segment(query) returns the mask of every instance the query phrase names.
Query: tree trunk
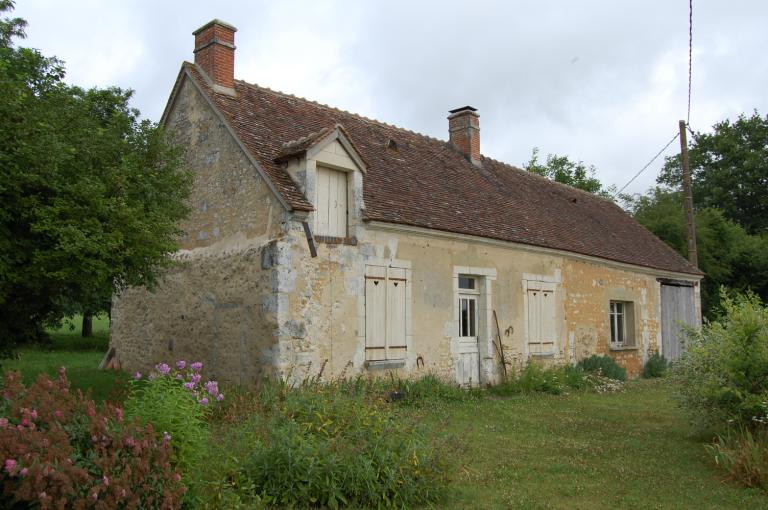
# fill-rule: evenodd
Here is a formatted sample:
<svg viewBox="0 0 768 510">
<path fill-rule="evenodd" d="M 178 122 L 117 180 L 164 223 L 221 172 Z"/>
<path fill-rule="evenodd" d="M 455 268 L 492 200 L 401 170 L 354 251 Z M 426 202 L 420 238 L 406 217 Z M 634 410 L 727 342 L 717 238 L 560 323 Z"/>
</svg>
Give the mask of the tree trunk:
<svg viewBox="0 0 768 510">
<path fill-rule="evenodd" d="M 91 337 L 93 334 L 92 314 L 85 312 L 87 313 L 83 313 L 82 322 L 82 337 Z"/>
</svg>

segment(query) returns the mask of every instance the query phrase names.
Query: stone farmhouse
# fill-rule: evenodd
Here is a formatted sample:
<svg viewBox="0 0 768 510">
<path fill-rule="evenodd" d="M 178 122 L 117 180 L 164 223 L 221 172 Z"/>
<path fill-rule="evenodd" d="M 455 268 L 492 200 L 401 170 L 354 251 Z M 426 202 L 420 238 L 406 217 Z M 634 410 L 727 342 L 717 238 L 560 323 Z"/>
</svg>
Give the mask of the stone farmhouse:
<svg viewBox="0 0 768 510">
<path fill-rule="evenodd" d="M 195 32 L 194 63 L 183 63 L 161 121 L 187 149 L 187 162 L 195 177 L 190 216 L 184 223 L 178 262 L 155 292 L 130 288 L 115 299 L 112 314 L 111 348 L 123 369 L 144 369 L 162 360 L 200 359 L 215 377 L 247 385 L 272 375 L 292 378 L 396 374 L 405 378 L 431 372 L 464 385 L 492 384 L 502 377 L 501 352 L 512 363 L 573 363 L 591 354 L 608 354 L 635 376 L 655 351 L 674 359 L 680 353 L 679 325 L 700 323 L 700 271 L 611 202 L 481 155 L 479 114 L 468 106 L 449 111 L 449 141 L 436 139 L 314 102 L 234 79 L 235 27 L 215 19 Z"/>
</svg>

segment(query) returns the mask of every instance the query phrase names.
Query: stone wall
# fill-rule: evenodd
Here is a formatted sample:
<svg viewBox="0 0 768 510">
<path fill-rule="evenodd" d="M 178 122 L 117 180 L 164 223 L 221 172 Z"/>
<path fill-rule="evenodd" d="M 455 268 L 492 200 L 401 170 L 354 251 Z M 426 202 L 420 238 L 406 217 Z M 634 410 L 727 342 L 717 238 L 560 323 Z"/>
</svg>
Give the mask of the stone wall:
<svg viewBox="0 0 768 510">
<path fill-rule="evenodd" d="M 203 97 L 190 81 L 185 80 L 178 91 L 166 121 L 167 129 L 187 148 L 186 161 L 196 180 L 189 201 L 192 211 L 181 227 L 185 232 L 177 257 L 178 265 L 166 274 L 155 290 L 129 289 L 114 298 L 112 311 L 111 344 L 123 369 L 145 371 L 158 362 L 182 359 L 203 361 L 208 375 L 243 384 L 252 384 L 260 378 L 272 373 L 280 352 L 277 335 L 278 295 L 275 291 L 279 269 L 271 260 L 288 222 L 287 213 Z"/>
<path fill-rule="evenodd" d="M 497 332 L 493 311 L 498 319 L 500 334 L 506 355 L 518 369 L 528 361 L 523 281 L 537 276 L 556 280 L 555 354 L 533 359 L 543 364 L 573 363 L 592 354 L 608 354 L 627 369 L 630 376 L 638 376 L 648 355 L 660 349 L 659 287 L 654 271 L 538 251 L 524 247 L 506 246 L 399 231 L 360 228 L 357 246 L 318 244 L 318 258 L 309 258 L 303 236 L 297 230 L 283 240 L 291 250 L 285 250 L 284 261 L 290 274 L 289 285 L 282 289 L 287 309 L 280 312 L 279 338 L 285 347 L 280 362 L 280 373 L 303 376 L 317 376 L 322 368 L 323 377 L 358 374 L 378 375 L 364 366 L 365 320 L 364 272 L 366 263 L 373 261 L 399 261 L 410 266 L 412 344 L 400 375 L 437 374 L 449 380 L 455 380 L 457 367 L 457 315 L 453 282 L 456 272 L 471 271 L 494 273 L 495 277 L 486 281 L 489 288 L 487 314 L 480 312 L 480 351 L 483 382 L 496 382 L 500 377 L 500 366 L 496 350 Z M 634 305 L 636 347 L 622 350 L 611 349 L 608 309 L 611 300 L 631 301 Z"/>
</svg>

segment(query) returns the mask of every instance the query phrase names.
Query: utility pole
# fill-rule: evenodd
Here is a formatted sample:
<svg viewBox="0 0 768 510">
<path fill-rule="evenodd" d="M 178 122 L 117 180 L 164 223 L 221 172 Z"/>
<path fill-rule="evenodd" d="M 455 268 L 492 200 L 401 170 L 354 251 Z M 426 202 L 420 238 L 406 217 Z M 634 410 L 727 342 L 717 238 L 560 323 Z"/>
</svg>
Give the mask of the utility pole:
<svg viewBox="0 0 768 510">
<path fill-rule="evenodd" d="M 679 120 L 681 152 L 681 161 L 683 182 L 684 202 L 684 206 L 686 214 L 687 224 L 688 258 L 693 265 L 698 267 L 698 259 L 693 208 L 692 184 L 689 163 L 686 130 L 686 122 L 683 120 Z"/>
</svg>

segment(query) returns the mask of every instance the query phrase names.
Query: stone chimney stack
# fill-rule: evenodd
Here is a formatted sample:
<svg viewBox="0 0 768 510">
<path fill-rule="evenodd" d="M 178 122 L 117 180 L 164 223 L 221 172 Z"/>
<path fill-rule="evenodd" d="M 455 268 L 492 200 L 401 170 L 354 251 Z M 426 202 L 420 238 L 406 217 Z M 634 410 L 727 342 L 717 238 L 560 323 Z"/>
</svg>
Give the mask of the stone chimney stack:
<svg viewBox="0 0 768 510">
<path fill-rule="evenodd" d="M 218 19 L 214 19 L 193 32 L 195 39 L 195 46 L 194 50 L 195 62 L 207 75 L 213 83 L 218 92 L 225 92 L 234 93 L 234 62 L 235 52 L 234 35 L 237 29 L 233 26 Z"/>
<path fill-rule="evenodd" d="M 481 164 L 480 155 L 480 137 L 479 116 L 476 112 L 476 109 L 470 106 L 465 106 L 450 111 L 448 115 L 450 143 L 457 149 L 464 154 L 466 158 L 474 164 L 479 166 Z"/>
</svg>

